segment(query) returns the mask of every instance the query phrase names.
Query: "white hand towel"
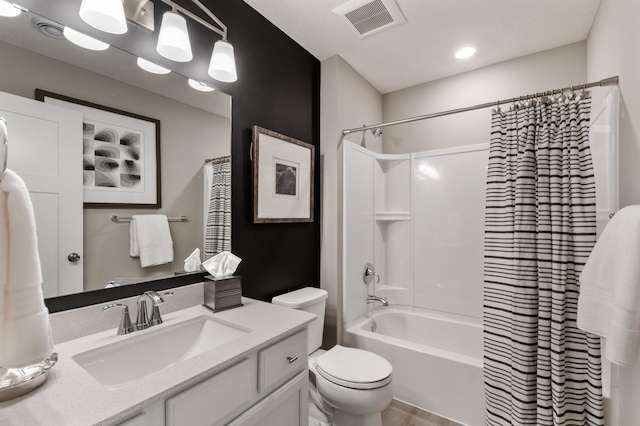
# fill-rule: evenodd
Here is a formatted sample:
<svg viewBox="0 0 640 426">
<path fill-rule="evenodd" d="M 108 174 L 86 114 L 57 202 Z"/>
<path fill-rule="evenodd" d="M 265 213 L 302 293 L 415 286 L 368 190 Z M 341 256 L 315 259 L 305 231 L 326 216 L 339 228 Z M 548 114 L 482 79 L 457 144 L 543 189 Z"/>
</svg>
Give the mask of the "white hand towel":
<svg viewBox="0 0 640 426">
<path fill-rule="evenodd" d="M 9 368 L 19 368 L 38 363 L 51 354 L 53 350 L 53 341 L 50 327 L 48 310 L 45 306 L 41 287 L 42 277 L 40 261 L 37 249 L 37 238 L 33 208 L 27 188 L 19 176 L 7 169 L 0 183 L 0 365 Z"/>
<path fill-rule="evenodd" d="M 130 255 L 133 257 L 140 257 L 140 262 L 142 267 L 153 266 L 172 262 L 174 257 L 173 249 L 173 245 L 168 222 L 166 215 L 133 215 L 130 226 Z"/>
<path fill-rule="evenodd" d="M 640 339 L 640 206 L 635 205 L 624 208 L 617 212 L 607 225 L 593 249 L 580 277 L 581 288 L 578 303 L 578 327 L 583 330 L 607 338 L 604 353 L 611 362 L 624 366 L 631 366 L 636 363 L 638 352 L 638 343 Z"/>
</svg>

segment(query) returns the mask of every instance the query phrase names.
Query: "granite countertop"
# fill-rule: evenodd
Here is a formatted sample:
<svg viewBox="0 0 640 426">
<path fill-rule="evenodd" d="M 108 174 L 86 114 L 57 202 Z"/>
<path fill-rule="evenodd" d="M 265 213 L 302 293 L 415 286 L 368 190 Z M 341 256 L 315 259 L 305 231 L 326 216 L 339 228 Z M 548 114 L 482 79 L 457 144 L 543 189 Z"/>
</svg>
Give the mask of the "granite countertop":
<svg viewBox="0 0 640 426">
<path fill-rule="evenodd" d="M 82 337 L 55 345 L 54 351 L 58 353 L 58 362 L 52 369 L 46 383 L 31 393 L 16 399 L 0 403 L 0 425 L 42 425 L 71 426 L 106 425 L 125 419 L 145 406 L 182 390 L 246 357 L 249 353 L 270 345 L 285 336 L 302 329 L 316 317 L 303 311 L 287 309 L 251 299 L 243 298 L 244 306 L 215 314 L 200 305 L 163 315 L 164 324 L 123 336 L 116 335 L 116 328 Z M 115 390 L 110 390 L 102 385 L 71 358 L 76 354 L 127 339 L 203 315 L 208 315 L 219 321 L 250 329 L 249 333 L 209 351 L 122 386 Z"/>
</svg>

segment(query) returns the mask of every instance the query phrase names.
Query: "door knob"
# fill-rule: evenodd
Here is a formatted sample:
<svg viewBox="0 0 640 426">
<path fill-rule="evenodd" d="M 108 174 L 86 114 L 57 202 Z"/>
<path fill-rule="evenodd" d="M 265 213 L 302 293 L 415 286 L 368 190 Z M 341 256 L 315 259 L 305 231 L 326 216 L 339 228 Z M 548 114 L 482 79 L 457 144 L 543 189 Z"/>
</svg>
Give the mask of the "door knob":
<svg viewBox="0 0 640 426">
<path fill-rule="evenodd" d="M 68 260 L 71 262 L 78 262 L 81 258 L 82 257 L 78 254 L 76 253 L 72 253 L 68 255 Z"/>
</svg>

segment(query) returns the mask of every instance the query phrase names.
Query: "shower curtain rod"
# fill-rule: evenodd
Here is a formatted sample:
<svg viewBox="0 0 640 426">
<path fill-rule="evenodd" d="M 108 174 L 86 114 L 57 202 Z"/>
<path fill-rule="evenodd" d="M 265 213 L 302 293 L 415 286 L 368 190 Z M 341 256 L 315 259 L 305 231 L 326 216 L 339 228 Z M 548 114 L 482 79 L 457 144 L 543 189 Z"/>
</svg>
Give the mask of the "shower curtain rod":
<svg viewBox="0 0 640 426">
<path fill-rule="evenodd" d="M 570 90 L 585 89 L 595 87 L 613 86 L 619 84 L 619 77 L 615 76 L 595 82 L 562 88 L 551 91 L 506 99 L 477 105 L 434 113 L 395 121 L 373 125 L 350 129 L 345 129 L 341 132 L 344 136 L 354 132 L 370 130 L 422 120 L 450 115 L 480 109 L 497 106 L 508 103 L 535 97 L 560 93 Z"/>
</svg>

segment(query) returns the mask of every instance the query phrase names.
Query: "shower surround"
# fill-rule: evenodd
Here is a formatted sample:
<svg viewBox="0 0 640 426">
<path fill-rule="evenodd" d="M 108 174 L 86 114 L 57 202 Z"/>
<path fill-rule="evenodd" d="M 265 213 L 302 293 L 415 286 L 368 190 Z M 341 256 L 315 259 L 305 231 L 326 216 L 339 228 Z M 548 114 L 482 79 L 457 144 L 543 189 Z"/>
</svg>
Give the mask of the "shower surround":
<svg viewBox="0 0 640 426">
<path fill-rule="evenodd" d="M 344 343 L 380 354 L 388 359 L 394 366 L 393 396 L 398 399 L 466 425 L 484 425 L 484 399 L 482 363 L 482 336 L 483 252 L 486 177 L 488 162 L 488 144 L 484 144 L 407 154 L 379 154 L 345 141 L 343 149 L 343 187 L 342 306 Z M 613 89 L 603 107 L 593 110 L 590 136 L 598 194 L 596 198 L 598 230 L 603 228 L 611 212 L 617 210 L 617 89 Z M 607 424 L 615 425 L 615 404 L 618 382 L 616 369 L 604 364 L 605 396 Z M 366 286 L 362 277 L 366 262 L 372 262 L 381 280 Z M 388 298 L 390 306 L 386 308 L 364 303 L 368 293 Z"/>
</svg>

